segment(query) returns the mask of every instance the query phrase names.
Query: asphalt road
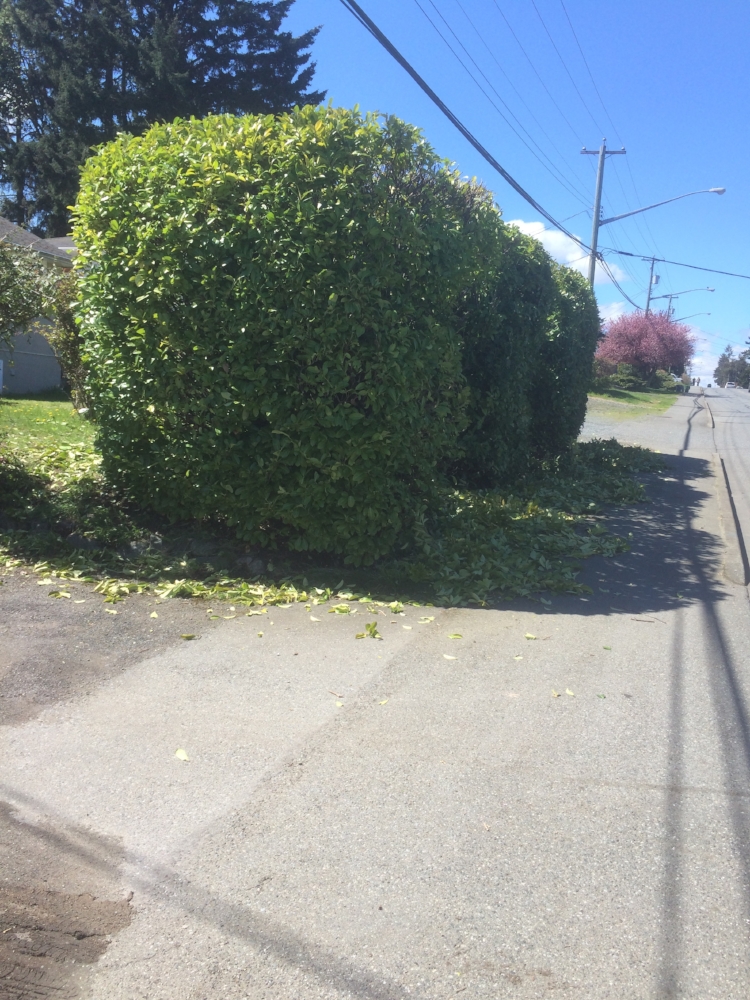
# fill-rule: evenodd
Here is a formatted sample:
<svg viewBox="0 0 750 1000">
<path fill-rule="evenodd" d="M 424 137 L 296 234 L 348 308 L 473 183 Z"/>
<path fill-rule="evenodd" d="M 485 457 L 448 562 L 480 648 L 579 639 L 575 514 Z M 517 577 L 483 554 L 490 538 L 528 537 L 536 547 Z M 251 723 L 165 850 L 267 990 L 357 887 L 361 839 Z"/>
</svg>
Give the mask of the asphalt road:
<svg viewBox="0 0 750 1000">
<path fill-rule="evenodd" d="M 714 447 L 723 460 L 734 513 L 740 528 L 741 557 L 744 564 L 745 579 L 750 581 L 750 574 L 745 539 L 750 539 L 750 393 L 740 389 L 727 390 L 717 389 L 707 389 L 705 395 L 715 426 L 713 431 Z"/>
<path fill-rule="evenodd" d="M 377 615 L 382 641 L 354 637 L 373 615 L 360 606 L 355 617 L 299 606 L 209 621 L 201 604 L 132 598 L 112 617 L 82 585 L 63 603 L 20 574 L 5 583 L 6 629 L 0 639 L 8 667 L 0 685 L 0 862 L 0 892 L 34 891 L 26 915 L 44 898 L 56 947 L 39 944 L 40 919 L 19 918 L 0 942 L 0 998 L 82 995 L 95 1000 L 370 1000 L 571 996 L 578 1000 L 680 998 L 728 1000 L 750 995 L 750 613 L 747 590 L 724 578 L 726 526 L 712 450 L 722 447 L 739 517 L 744 516 L 748 481 L 742 453 L 749 398 L 716 391 L 708 399 L 681 397 L 664 416 L 619 424 L 618 435 L 672 455 L 669 473 L 648 478 L 652 504 L 612 514 L 614 528 L 633 532 L 633 551 L 613 560 L 589 559 L 584 572 L 593 593 L 487 609 L 414 609 Z M 77 920 L 99 945 L 86 955 L 74 954 Z M 16 634 L 37 635 L 34 657 L 14 655 Z M 62 901 L 86 901 L 86 916 L 57 919 Z M 91 915 L 91 896 L 121 908 Z M 35 982 L 25 994 L 12 983 Z"/>
</svg>

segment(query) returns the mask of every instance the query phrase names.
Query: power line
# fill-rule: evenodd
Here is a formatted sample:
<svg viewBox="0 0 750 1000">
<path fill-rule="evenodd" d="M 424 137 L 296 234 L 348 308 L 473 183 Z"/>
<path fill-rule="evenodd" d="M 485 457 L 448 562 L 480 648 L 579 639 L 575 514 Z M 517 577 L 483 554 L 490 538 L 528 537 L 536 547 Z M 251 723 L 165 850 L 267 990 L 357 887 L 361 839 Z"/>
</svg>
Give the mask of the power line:
<svg viewBox="0 0 750 1000">
<path fill-rule="evenodd" d="M 488 94 L 423 7 L 419 0 L 414 0 L 419 9 L 444 43 L 491 105 L 525 146 L 555 180 L 566 188 L 568 192 L 585 204 L 586 200 L 584 195 L 576 191 L 532 137 L 498 92 L 456 33 L 432 0 L 428 0 L 433 8 L 496 96 L 526 135 L 548 162 L 549 166 L 542 161 L 539 156 L 523 138 Z"/>
<path fill-rule="evenodd" d="M 562 220 L 563 222 L 568 221 L 573 218 L 575 218 L 583 214 L 586 214 L 590 215 L 590 209 L 586 208 L 578 212 L 573 215 L 569 216 Z"/>
<path fill-rule="evenodd" d="M 567 229 L 538 203 L 499 163 L 440 98 L 370 18 L 355 0 L 341 0 L 342 3 L 414 80 L 423 91 L 480 154 L 521 197 L 558 230 L 575 242 L 584 250 L 591 250 L 586 244 Z M 705 272 L 741 278 L 750 280 L 750 275 L 741 274 L 668 260 L 660 257 L 653 257 L 658 262 Z M 598 260 L 620 293 L 636 308 L 641 309 L 624 291 L 615 277 L 607 261 L 599 253 Z M 648 255 L 631 253 L 613 248 L 601 248 L 605 251 L 632 258 L 638 257 L 642 259 Z"/>
<path fill-rule="evenodd" d="M 625 145 L 605 105 L 579 40 L 564 2 L 564 0 L 560 0 L 560 4 L 562 8 L 574 39 L 579 51 L 598 99 L 607 118 L 614 131 L 617 138 L 621 145 Z"/>
<path fill-rule="evenodd" d="M 583 145 L 583 141 L 558 104 L 539 73 L 534 64 L 497 1 L 493 0 L 494 4 L 536 76 L 553 104 L 573 134 L 579 144 Z"/>
<path fill-rule="evenodd" d="M 605 104 L 566 6 L 564 0 L 559 0 L 561 6 L 589 77 L 594 90 L 607 119 L 612 127 L 618 140 L 624 145 L 623 141 L 615 124 Z M 652 244 L 657 253 L 661 253 L 647 220 L 634 219 L 635 226 L 644 242 Z M 626 166 L 637 201 L 641 201 L 629 160 L 626 160 Z M 615 176 L 624 198 L 627 207 L 631 208 L 630 202 L 621 179 L 619 170 L 615 168 Z M 626 235 L 629 244 L 633 245 L 633 241 Z M 645 227 L 645 233 L 641 227 L 641 221 Z"/>
<path fill-rule="evenodd" d="M 564 156 L 558 148 L 527 103 L 499 61 L 460 0 L 453 0 L 460 9 L 469 23 L 475 33 L 518 98 L 521 103 L 537 126 L 542 134 L 561 160 L 564 160 Z"/>
<path fill-rule="evenodd" d="M 634 302 L 622 288 L 611 269 L 607 261 L 603 258 L 599 256 L 599 262 L 606 273 L 621 295 L 632 305 L 639 310 L 642 308 L 635 302 Z"/>
<path fill-rule="evenodd" d="M 537 6 L 535 0 L 531 0 L 532 5 L 553 47 L 581 102 L 595 126 L 600 133 L 603 131 L 597 122 L 576 83 L 545 22 Z"/>
<path fill-rule="evenodd" d="M 693 265 L 682 262 L 677 262 L 644 254 L 635 254 L 613 248 L 601 248 L 603 252 L 608 252 L 630 257 L 639 257 L 642 259 L 652 259 L 658 262 L 721 275 L 741 278 L 750 280 L 750 275 L 746 275 L 722 270 Z"/>
<path fill-rule="evenodd" d="M 631 220 L 638 232 L 641 240 L 647 244 L 651 243 L 656 252 L 662 252 L 656 245 L 650 229 L 648 229 L 650 240 L 641 227 L 641 220 L 638 216 Z M 626 208 L 630 211 L 633 207 L 627 194 L 615 160 L 614 167 L 614 175 L 618 185 L 623 195 Z M 635 252 L 636 248 L 633 239 L 629 236 L 626 229 L 623 235 Z M 628 167 L 632 181 L 632 173 L 628 163 Z M 634 191 L 636 185 L 633 183 Z M 636 191 L 636 198 L 638 196 Z"/>
<path fill-rule="evenodd" d="M 538 212 L 558 229 L 584 249 L 589 249 L 584 242 L 570 232 L 539 204 L 501 165 L 439 97 L 370 18 L 355 0 L 341 0 L 342 3 L 405 70 L 424 92 L 489 164 L 493 167 L 514 190 Z"/>
</svg>

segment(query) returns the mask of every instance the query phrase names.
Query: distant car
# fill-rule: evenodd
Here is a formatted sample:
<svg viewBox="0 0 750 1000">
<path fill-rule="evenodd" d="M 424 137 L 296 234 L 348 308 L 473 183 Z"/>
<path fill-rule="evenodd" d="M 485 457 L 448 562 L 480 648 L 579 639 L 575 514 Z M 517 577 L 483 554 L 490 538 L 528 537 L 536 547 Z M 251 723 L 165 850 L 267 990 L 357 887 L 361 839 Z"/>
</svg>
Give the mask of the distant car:
<svg viewBox="0 0 750 1000">
<path fill-rule="evenodd" d="M 730 381 L 725 384 L 725 388 L 728 389 L 732 388 L 736 388 L 736 383 Z"/>
<path fill-rule="evenodd" d="M 709 383 L 707 384 L 707 388 L 711 388 L 713 384 Z"/>
</svg>

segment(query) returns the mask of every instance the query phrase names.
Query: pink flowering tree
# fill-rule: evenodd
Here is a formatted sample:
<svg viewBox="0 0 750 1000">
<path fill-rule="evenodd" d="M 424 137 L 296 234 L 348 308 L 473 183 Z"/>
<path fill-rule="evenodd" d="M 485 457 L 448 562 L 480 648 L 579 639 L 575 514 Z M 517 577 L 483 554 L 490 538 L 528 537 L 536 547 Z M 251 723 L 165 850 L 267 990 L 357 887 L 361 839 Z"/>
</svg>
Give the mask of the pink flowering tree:
<svg viewBox="0 0 750 1000">
<path fill-rule="evenodd" d="M 681 375 L 695 353 L 695 340 L 686 325 L 672 321 L 665 312 L 647 314 L 641 313 L 627 314 L 607 324 L 596 353 L 596 359 L 614 367 L 620 364 L 630 365 L 644 377 L 649 377 L 659 370 L 670 371 Z"/>
</svg>

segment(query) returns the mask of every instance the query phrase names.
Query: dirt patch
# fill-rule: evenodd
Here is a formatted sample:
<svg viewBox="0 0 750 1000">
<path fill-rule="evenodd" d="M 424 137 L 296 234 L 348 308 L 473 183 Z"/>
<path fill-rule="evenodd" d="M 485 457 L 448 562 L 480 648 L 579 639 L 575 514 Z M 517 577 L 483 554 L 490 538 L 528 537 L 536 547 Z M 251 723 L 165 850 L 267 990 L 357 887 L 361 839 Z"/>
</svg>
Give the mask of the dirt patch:
<svg viewBox="0 0 750 1000">
<path fill-rule="evenodd" d="M 89 970 L 107 948 L 112 936 L 130 924 L 132 912 L 130 897 L 123 898 L 120 879 L 121 848 L 118 843 L 81 828 L 52 823 L 49 819 L 23 820 L 19 810 L 4 802 L 0 804 L 0 1000 L 35 1000 L 48 997 L 77 998 L 84 992 Z"/>
<path fill-rule="evenodd" d="M 129 925 L 131 917 L 129 900 L 100 900 L 88 894 L 75 895 L 46 889 L 11 886 L 0 889 L 0 1000 L 21 1000 L 29 997 L 74 996 L 77 991 L 71 966 L 94 963 L 106 950 L 111 935 Z"/>
</svg>

